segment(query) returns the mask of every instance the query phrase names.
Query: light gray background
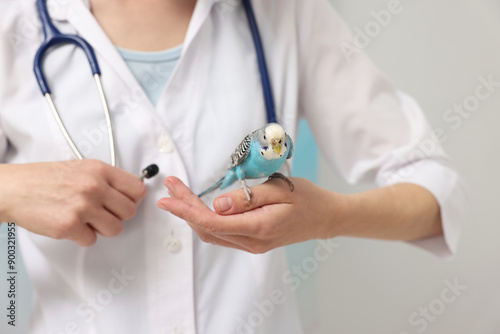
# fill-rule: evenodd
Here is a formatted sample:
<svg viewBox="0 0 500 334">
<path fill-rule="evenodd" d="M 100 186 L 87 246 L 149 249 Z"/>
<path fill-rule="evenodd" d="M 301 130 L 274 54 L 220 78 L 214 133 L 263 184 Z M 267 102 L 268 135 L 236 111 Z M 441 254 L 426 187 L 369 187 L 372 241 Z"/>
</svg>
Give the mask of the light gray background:
<svg viewBox="0 0 500 334">
<path fill-rule="evenodd" d="M 455 131 L 443 119 L 444 112 L 474 93 L 479 77 L 491 75 L 500 83 L 500 2 L 487 0 L 448 0 L 438 1 L 426 0 L 412 1 L 402 0 L 403 10 L 371 43 L 365 50 L 396 86 L 414 96 L 420 103 L 427 115 L 432 127 L 445 129 L 449 139 L 443 144 L 469 185 L 471 207 L 457 256 L 453 262 L 446 262 L 404 244 L 342 238 L 338 240 L 341 245 L 336 256 L 319 270 L 320 287 L 331 287 L 322 291 L 320 309 L 324 320 L 318 333 L 365 334 L 411 334 L 416 333 L 439 334 L 495 334 L 500 333 L 500 241 L 499 191 L 500 149 L 500 89 L 487 100 Z M 422 331 L 420 327 L 411 326 L 408 320 L 411 314 L 439 299 L 446 279 L 452 281 L 456 279 L 468 288 Z M 333 0 L 335 6 L 351 27 L 364 27 L 372 18 L 369 12 L 386 8 L 389 0 Z M 350 192 L 362 189 L 346 185 L 322 162 L 320 181 L 329 189 L 342 192 Z"/>
<path fill-rule="evenodd" d="M 444 129 L 449 138 L 443 145 L 453 158 L 469 185 L 471 209 L 456 258 L 451 263 L 441 260 L 425 252 L 402 243 L 338 238 L 339 249 L 316 271 L 316 279 L 307 280 L 303 284 L 316 284 L 322 288 L 319 306 L 303 305 L 303 312 L 319 312 L 323 320 L 312 334 L 411 334 L 416 333 L 439 334 L 468 334 L 472 333 L 495 334 L 500 333 L 500 293 L 498 285 L 500 281 L 500 218 L 498 214 L 500 156 L 500 89 L 487 100 L 455 131 L 443 119 L 444 111 L 473 94 L 479 77 L 491 75 L 500 82 L 500 3 L 492 0 L 445 0 L 441 1 L 421 0 L 401 0 L 403 12 L 393 17 L 391 22 L 365 49 L 379 68 L 386 73 L 395 86 L 411 94 L 420 102 L 432 126 Z M 362 28 L 373 19 L 369 12 L 387 8 L 389 0 L 331 0 L 350 26 Z M 409 317 L 420 308 L 438 305 L 447 279 L 452 282 L 456 279 L 468 288 L 452 303 L 447 305 L 424 330 L 409 323 Z M 320 183 L 331 190 L 348 193 L 368 188 L 371 185 L 352 187 L 346 184 L 322 161 L 320 165 Z M 25 309 L 18 317 L 18 321 L 25 322 L 31 299 L 30 284 L 21 273 L 19 304 Z M 4 226 L 0 234 L 0 246 L 3 254 L 5 249 Z M 0 333 L 15 333 L 6 329 L 4 320 L 0 322 Z M 298 251 L 307 251 L 307 245 L 293 248 L 296 260 Z M 0 282 L 0 297 L 6 291 L 3 276 Z M 1 255 L 0 268 L 4 268 L 5 258 Z M 25 333 L 24 329 L 18 328 L 18 333 Z M 5 318 L 2 310 L 0 320 Z M 2 296 L 0 304 L 4 310 Z"/>
</svg>

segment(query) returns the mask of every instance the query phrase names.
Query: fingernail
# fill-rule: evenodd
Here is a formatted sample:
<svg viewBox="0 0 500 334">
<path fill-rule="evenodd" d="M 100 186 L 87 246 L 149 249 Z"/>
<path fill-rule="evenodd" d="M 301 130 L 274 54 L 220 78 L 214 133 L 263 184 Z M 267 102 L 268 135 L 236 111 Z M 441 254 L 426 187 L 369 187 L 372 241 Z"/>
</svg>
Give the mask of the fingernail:
<svg viewBox="0 0 500 334">
<path fill-rule="evenodd" d="M 218 212 L 225 212 L 231 209 L 233 205 L 233 202 L 231 198 L 229 197 L 224 197 L 220 198 L 215 201 L 215 205 L 217 209 Z"/>
</svg>

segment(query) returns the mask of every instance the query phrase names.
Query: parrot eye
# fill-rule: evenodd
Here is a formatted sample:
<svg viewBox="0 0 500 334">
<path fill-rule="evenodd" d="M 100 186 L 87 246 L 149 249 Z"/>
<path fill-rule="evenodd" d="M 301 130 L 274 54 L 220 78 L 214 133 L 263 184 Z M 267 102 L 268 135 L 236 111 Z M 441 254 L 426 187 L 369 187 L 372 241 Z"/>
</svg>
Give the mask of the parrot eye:
<svg viewBox="0 0 500 334">
<path fill-rule="evenodd" d="M 279 140 L 280 145 L 282 142 L 282 140 Z"/>
<path fill-rule="evenodd" d="M 264 134 L 264 140 L 266 140 L 266 136 Z"/>
</svg>

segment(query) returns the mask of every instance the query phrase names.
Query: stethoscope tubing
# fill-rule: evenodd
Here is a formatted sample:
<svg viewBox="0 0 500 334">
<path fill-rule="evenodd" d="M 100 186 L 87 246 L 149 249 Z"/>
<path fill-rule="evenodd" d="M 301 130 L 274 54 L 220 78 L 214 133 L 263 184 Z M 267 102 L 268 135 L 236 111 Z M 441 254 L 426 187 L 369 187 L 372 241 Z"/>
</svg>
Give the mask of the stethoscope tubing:
<svg viewBox="0 0 500 334">
<path fill-rule="evenodd" d="M 38 83 L 42 93 L 45 97 L 60 129 L 68 144 L 77 158 L 81 160 L 84 158 L 77 147 L 63 122 L 59 112 L 52 98 L 50 88 L 46 80 L 43 70 L 43 61 L 50 48 L 63 44 L 72 43 L 82 48 L 88 60 L 96 85 L 104 113 L 108 134 L 108 138 L 110 150 L 110 164 L 116 167 L 116 152 L 113 129 L 108 105 L 100 77 L 101 73 L 96 56 L 93 49 L 89 43 L 78 35 L 68 34 L 62 34 L 53 24 L 47 10 L 46 0 L 37 0 L 36 4 L 44 32 L 44 41 L 36 53 L 34 61 L 34 72 Z"/>
<path fill-rule="evenodd" d="M 261 38 L 258 27 L 253 8 L 250 0 L 242 0 L 248 21 L 254 44 L 257 57 L 257 60 L 261 77 L 263 92 L 267 115 L 268 123 L 277 123 L 275 107 L 270 79 Z"/>
</svg>

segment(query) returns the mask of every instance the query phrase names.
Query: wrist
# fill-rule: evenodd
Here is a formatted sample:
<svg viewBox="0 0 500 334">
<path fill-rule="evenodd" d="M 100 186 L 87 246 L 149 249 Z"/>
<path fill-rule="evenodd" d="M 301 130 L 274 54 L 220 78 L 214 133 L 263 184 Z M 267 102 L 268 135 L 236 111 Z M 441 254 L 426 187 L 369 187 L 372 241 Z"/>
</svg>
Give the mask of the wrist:
<svg viewBox="0 0 500 334">
<path fill-rule="evenodd" d="M 323 220 L 324 224 L 320 224 L 322 228 L 319 239 L 328 239 L 346 235 L 350 225 L 351 207 L 351 201 L 349 195 L 333 192 L 324 189 L 325 193 L 323 197 L 325 200 L 323 204 L 324 209 L 323 216 L 319 218 Z"/>
</svg>

